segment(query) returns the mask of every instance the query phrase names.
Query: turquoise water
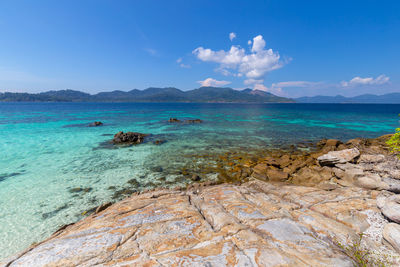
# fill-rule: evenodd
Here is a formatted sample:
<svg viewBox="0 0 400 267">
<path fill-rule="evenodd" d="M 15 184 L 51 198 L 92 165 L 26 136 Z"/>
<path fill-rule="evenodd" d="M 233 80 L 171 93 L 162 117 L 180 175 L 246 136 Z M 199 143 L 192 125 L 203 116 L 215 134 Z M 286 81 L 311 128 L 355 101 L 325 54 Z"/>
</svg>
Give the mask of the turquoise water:
<svg viewBox="0 0 400 267">
<path fill-rule="evenodd" d="M 216 153 L 233 150 L 247 152 L 255 149 L 286 146 L 306 140 L 316 141 L 322 138 L 338 138 L 344 140 L 357 137 L 375 137 L 392 132 L 394 128 L 399 126 L 398 116 L 400 105 L 276 104 L 188 104 L 78 103 L 0 103 L 0 258 L 6 257 L 48 236 L 62 225 L 73 222 L 83 217 L 83 212 L 102 203 L 123 197 L 115 192 L 128 188 L 133 191 L 163 186 L 183 185 L 190 182 L 176 170 L 194 160 L 188 156 L 198 153 Z M 152 134 L 148 143 L 136 146 L 121 148 L 114 147 L 107 143 L 115 132 L 122 131 L 135 131 Z M 205 121 L 201 124 L 170 124 L 166 121 L 172 116 L 181 119 L 198 118 Z M 92 121 L 103 121 L 104 127 L 86 127 Z M 163 145 L 155 145 L 151 140 L 167 140 Z"/>
</svg>

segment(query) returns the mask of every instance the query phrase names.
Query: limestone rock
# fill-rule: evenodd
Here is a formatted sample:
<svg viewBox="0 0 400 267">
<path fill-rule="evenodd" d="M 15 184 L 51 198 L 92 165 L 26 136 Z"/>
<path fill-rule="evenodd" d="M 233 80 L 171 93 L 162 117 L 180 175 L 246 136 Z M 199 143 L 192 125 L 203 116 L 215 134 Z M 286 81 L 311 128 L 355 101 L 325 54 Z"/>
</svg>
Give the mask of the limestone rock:
<svg viewBox="0 0 400 267">
<path fill-rule="evenodd" d="M 341 164 L 349 162 L 353 160 L 361 154 L 357 148 L 351 148 L 353 149 L 348 149 L 337 151 L 331 151 L 326 154 L 319 157 L 317 159 L 321 166 L 332 166 L 336 164 Z"/>
<path fill-rule="evenodd" d="M 355 182 L 355 185 L 363 188 L 370 189 L 377 189 L 381 190 L 384 189 L 388 189 L 389 187 L 386 183 L 382 182 L 381 177 L 377 174 L 368 174 L 368 175 L 360 177 L 359 176 Z"/>
<path fill-rule="evenodd" d="M 376 202 L 366 190 L 346 187 L 327 191 L 312 187 L 266 183 L 258 180 L 251 180 L 241 185 L 223 184 L 198 188 L 196 192 L 188 191 L 157 190 L 132 196 L 59 231 L 47 240 L 33 246 L 25 252 L 4 263 L 8 266 L 187 266 L 353 266 L 352 260 L 331 244 L 330 240 L 336 240 L 346 244 L 357 239 L 357 231 L 363 231 L 369 227 L 365 211 L 375 212 Z M 389 230 L 387 240 L 398 240 L 396 236 L 391 236 Z"/>
<path fill-rule="evenodd" d="M 360 157 L 359 162 L 362 163 L 379 163 L 384 161 L 385 160 L 385 156 L 381 154 L 362 154 Z"/>
<path fill-rule="evenodd" d="M 400 223 L 400 195 L 393 195 L 385 200 L 384 206 L 381 209 L 382 213 L 388 218 L 392 221 L 397 222 L 395 223 Z"/>
<path fill-rule="evenodd" d="M 386 190 L 396 193 L 400 193 L 400 180 L 396 179 L 389 178 L 385 178 L 384 177 L 383 182 L 386 183 L 388 188 Z"/>
<path fill-rule="evenodd" d="M 396 251 L 400 253 L 400 225 L 395 223 L 389 223 L 385 225 L 383 232 L 383 236 L 384 240 L 388 242 Z"/>
</svg>

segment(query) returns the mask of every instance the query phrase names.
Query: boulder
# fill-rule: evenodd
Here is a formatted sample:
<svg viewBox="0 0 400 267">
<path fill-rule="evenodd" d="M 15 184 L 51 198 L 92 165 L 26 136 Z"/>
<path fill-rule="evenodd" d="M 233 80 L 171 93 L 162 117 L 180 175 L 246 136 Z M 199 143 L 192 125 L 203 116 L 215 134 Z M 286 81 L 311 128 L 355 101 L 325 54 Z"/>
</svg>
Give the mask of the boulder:
<svg viewBox="0 0 400 267">
<path fill-rule="evenodd" d="M 374 190 L 375 189 L 379 190 L 388 189 L 389 187 L 386 183 L 382 182 L 381 177 L 377 174 L 367 174 L 366 176 L 362 176 L 357 178 L 355 182 L 355 185 L 358 186 L 362 188 Z"/>
<path fill-rule="evenodd" d="M 359 162 L 362 163 L 379 163 L 385 161 L 385 156 L 382 154 L 362 154 L 359 159 Z"/>
<path fill-rule="evenodd" d="M 89 127 L 93 127 L 102 126 L 103 124 L 103 123 L 99 121 L 95 121 L 95 122 L 89 124 Z"/>
<path fill-rule="evenodd" d="M 381 207 L 381 212 L 389 219 L 394 222 L 399 223 L 400 223 L 400 195 L 393 195 L 393 196 L 386 198 L 386 199 L 382 208 Z"/>
<path fill-rule="evenodd" d="M 330 147 L 337 147 L 338 145 L 342 144 L 342 142 L 336 139 L 329 139 L 327 140 L 326 141 L 325 146 Z"/>
<path fill-rule="evenodd" d="M 348 149 L 337 151 L 331 151 L 317 158 L 318 161 L 321 166 L 333 166 L 336 164 L 341 164 L 353 161 L 356 158 L 361 154 L 357 148 L 351 148 L 353 149 Z"/>
<path fill-rule="evenodd" d="M 383 182 L 386 183 L 388 187 L 387 190 L 396 193 L 400 193 L 400 180 L 396 179 L 388 178 L 383 178 Z"/>
<path fill-rule="evenodd" d="M 383 230 L 383 236 L 384 240 L 390 244 L 396 251 L 400 253 L 400 225 L 395 223 L 390 223 L 386 224 Z"/>
<path fill-rule="evenodd" d="M 121 131 L 116 134 L 115 133 L 113 140 L 111 141 L 115 144 L 139 144 L 143 142 L 145 137 L 149 135 L 147 134 L 146 134 L 135 132 L 127 132 L 125 133 Z"/>
<path fill-rule="evenodd" d="M 252 176 L 258 179 L 267 180 L 268 178 L 266 174 L 267 169 L 269 168 L 266 164 L 260 163 L 256 165 L 255 165 L 253 169 L 253 172 Z"/>
</svg>

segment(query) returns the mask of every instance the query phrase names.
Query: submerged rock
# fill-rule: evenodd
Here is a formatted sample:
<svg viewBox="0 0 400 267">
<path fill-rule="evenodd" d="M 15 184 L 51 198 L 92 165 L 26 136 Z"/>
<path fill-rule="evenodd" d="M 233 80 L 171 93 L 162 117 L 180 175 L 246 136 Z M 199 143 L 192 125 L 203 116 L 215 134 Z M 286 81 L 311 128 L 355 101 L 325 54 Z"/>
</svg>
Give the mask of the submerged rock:
<svg viewBox="0 0 400 267">
<path fill-rule="evenodd" d="M 143 143 L 145 137 L 149 135 L 147 134 L 146 134 L 135 132 L 127 132 L 125 133 L 121 131 L 116 134 L 115 133 L 113 140 L 111 141 L 115 144 L 138 144 Z"/>
<path fill-rule="evenodd" d="M 338 151 L 331 151 L 317 158 L 317 159 L 321 166 L 332 166 L 336 164 L 341 164 L 353 161 L 356 158 L 361 154 L 357 148 L 352 148 L 350 149 L 346 149 Z"/>
<path fill-rule="evenodd" d="M 99 121 L 96 121 L 94 122 L 90 124 L 89 123 L 89 127 L 93 127 L 102 126 L 103 124 L 103 123 Z"/>
<path fill-rule="evenodd" d="M 182 121 L 176 118 L 170 118 L 168 122 L 173 123 L 179 123 Z"/>
<path fill-rule="evenodd" d="M 199 119 L 188 119 L 190 120 L 186 120 L 185 123 L 202 123 L 203 121 Z"/>
</svg>

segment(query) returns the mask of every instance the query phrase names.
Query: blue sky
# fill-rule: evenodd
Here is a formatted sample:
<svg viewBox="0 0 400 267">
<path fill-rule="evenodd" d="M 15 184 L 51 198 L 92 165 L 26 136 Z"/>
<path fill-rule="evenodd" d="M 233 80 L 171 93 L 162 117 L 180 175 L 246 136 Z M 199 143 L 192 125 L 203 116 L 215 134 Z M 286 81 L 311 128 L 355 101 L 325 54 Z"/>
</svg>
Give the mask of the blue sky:
<svg viewBox="0 0 400 267">
<path fill-rule="evenodd" d="M 0 2 L 0 91 L 15 91 L 36 92 L 69 88 L 93 93 L 101 91 L 143 89 L 151 86 L 158 87 L 172 86 L 185 90 L 196 88 L 202 85 L 228 86 L 237 89 L 249 87 L 269 91 L 281 95 L 294 97 L 306 95 L 333 95 L 340 94 L 350 96 L 365 93 L 383 94 L 389 92 L 400 92 L 400 1 L 287 1 L 283 0 L 269 1 L 170 1 L 158 0 L 135 1 L 85 0 L 36 1 L 9 0 Z"/>
</svg>

